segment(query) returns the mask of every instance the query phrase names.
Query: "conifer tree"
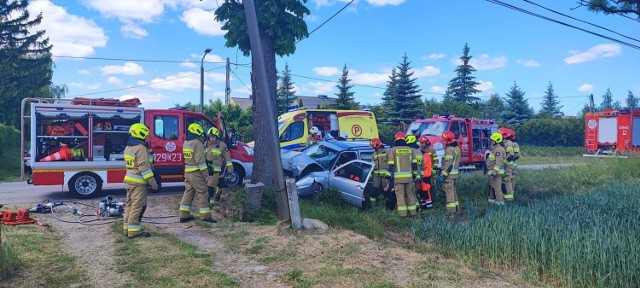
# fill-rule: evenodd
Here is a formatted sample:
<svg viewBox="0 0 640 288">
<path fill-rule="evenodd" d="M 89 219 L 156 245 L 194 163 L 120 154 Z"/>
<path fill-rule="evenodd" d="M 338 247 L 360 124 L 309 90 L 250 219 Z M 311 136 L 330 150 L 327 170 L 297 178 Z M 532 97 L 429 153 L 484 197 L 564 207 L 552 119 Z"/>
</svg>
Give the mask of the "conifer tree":
<svg viewBox="0 0 640 288">
<path fill-rule="evenodd" d="M 523 124 L 527 120 L 531 118 L 533 114 L 533 111 L 524 97 L 525 93 L 517 85 L 515 81 L 514 84 L 506 95 L 506 102 L 505 109 L 502 114 L 503 120 L 512 125 L 517 124 Z"/>
<path fill-rule="evenodd" d="M 394 113 L 393 108 L 394 110 L 394 104 L 396 92 L 397 80 L 397 75 L 396 68 L 394 67 L 390 76 L 387 82 L 387 86 L 382 98 L 383 102 L 381 106 L 381 112 L 385 115 L 379 115 L 379 119 L 385 118 L 390 118 L 394 119 L 397 118 L 397 113 Z"/>
<path fill-rule="evenodd" d="M 501 117 L 503 112 L 505 108 L 504 102 L 497 93 L 493 93 L 485 104 L 484 106 L 483 117 L 492 119 L 501 120 Z"/>
<path fill-rule="evenodd" d="M 391 115 L 395 116 L 395 120 L 412 121 L 419 117 L 423 109 L 423 103 L 421 100 L 420 87 L 415 83 L 418 78 L 412 78 L 414 72 L 410 71 L 411 67 L 408 58 L 405 53 L 403 60 L 397 68 L 397 75 L 395 89 L 395 96 L 392 107 Z"/>
<path fill-rule="evenodd" d="M 626 103 L 627 107 L 632 109 L 637 108 L 638 104 L 638 98 L 634 96 L 634 94 L 630 91 L 628 91 L 628 95 L 626 99 Z"/>
<path fill-rule="evenodd" d="M 342 74 L 339 80 L 339 84 L 335 86 L 338 90 L 338 93 L 334 94 L 337 96 L 336 103 L 334 106 L 336 109 L 340 109 L 349 110 L 358 108 L 358 104 L 354 100 L 354 94 L 351 90 L 354 86 L 348 83 L 352 81 L 348 77 L 348 70 L 346 64 L 345 64 L 342 71 Z"/>
<path fill-rule="evenodd" d="M 608 88 L 603 96 L 603 100 L 600 106 L 601 110 L 603 110 L 609 108 L 613 108 L 613 101 L 612 94 L 609 88 Z"/>
<path fill-rule="evenodd" d="M 556 114 L 560 112 L 560 109 L 564 106 L 559 105 L 558 96 L 554 93 L 553 85 L 550 81 L 545 92 L 544 98 L 541 109 L 539 113 L 542 117 L 551 117 Z"/>
<path fill-rule="evenodd" d="M 468 63 L 473 58 L 469 54 L 469 47 L 466 42 L 463 50 L 463 54 L 460 58 L 462 64 L 455 69 L 456 75 L 454 78 L 449 81 L 448 88 L 445 97 L 463 103 L 471 103 L 481 100 L 477 97 L 473 97 L 481 91 L 476 88 L 479 84 L 471 74 L 477 70 Z"/>
<path fill-rule="evenodd" d="M 282 73 L 282 76 L 277 77 L 282 81 L 278 83 L 277 96 L 277 106 L 279 115 L 287 112 L 289 108 L 295 99 L 295 91 L 291 77 L 291 72 L 289 69 L 288 64 L 285 64 L 285 68 Z"/>
</svg>

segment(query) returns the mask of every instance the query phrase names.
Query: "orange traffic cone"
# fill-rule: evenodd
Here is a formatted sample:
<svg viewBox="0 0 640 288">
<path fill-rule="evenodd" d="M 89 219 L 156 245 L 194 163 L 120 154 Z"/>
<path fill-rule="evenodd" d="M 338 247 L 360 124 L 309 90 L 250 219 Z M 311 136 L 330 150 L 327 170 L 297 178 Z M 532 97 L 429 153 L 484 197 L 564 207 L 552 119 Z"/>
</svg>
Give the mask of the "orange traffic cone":
<svg viewBox="0 0 640 288">
<path fill-rule="evenodd" d="M 40 162 L 58 161 L 59 160 L 70 161 L 72 158 L 72 154 L 70 150 L 66 145 L 62 145 L 60 150 L 57 152 L 53 153 L 48 156 L 41 159 L 40 158 Z"/>
</svg>

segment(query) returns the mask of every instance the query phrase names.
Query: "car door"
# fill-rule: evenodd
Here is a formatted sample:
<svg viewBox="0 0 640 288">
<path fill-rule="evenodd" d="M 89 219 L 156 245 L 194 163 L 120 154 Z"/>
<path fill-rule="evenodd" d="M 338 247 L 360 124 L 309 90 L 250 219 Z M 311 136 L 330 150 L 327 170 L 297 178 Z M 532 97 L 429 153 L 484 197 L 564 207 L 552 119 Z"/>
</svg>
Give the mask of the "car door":
<svg viewBox="0 0 640 288">
<path fill-rule="evenodd" d="M 362 207 L 365 200 L 364 193 L 366 187 L 370 179 L 372 168 L 372 163 L 360 160 L 353 160 L 335 168 L 329 175 L 329 187 L 338 191 L 345 202 L 347 202 L 358 207 Z"/>
</svg>

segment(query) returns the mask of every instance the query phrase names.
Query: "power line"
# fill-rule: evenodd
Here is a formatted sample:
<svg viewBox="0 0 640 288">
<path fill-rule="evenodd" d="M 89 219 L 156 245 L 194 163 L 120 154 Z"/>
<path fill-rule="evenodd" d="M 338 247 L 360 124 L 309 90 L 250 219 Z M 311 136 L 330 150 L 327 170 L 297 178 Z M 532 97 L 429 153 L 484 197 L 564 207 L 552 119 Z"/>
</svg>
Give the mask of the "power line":
<svg viewBox="0 0 640 288">
<path fill-rule="evenodd" d="M 238 80 L 250 91 L 252 91 L 252 89 L 242 81 L 238 75 L 232 70 L 229 72 L 233 73 L 233 75 L 237 77 Z"/>
<path fill-rule="evenodd" d="M 586 21 L 578 19 L 566 14 L 559 12 L 528 0 L 523 0 L 523 1 L 531 4 L 541 8 L 559 15 L 564 16 L 577 21 L 588 24 L 595 27 L 603 29 L 607 31 L 623 37 L 632 40 L 639 42 L 640 42 L 638 39 L 618 33 L 619 32 L 614 31 L 602 26 Z"/>
<path fill-rule="evenodd" d="M 61 58 L 81 59 L 90 60 L 116 61 L 144 62 L 153 63 L 180 63 L 187 62 L 184 60 L 165 60 L 143 59 L 133 59 L 115 58 L 93 57 L 72 56 L 60 55 L 52 55 L 52 57 Z M 226 61 L 222 62 L 204 61 L 204 63 L 215 64 L 226 64 Z M 232 63 L 230 64 L 241 66 L 247 66 L 251 63 L 246 63 L 241 64 L 237 63 Z"/>
<path fill-rule="evenodd" d="M 508 8 L 514 10 L 533 16 L 565 26 L 585 32 L 596 36 L 604 38 L 609 40 L 635 49 L 640 50 L 640 46 L 633 44 L 620 40 L 591 31 L 557 20 L 526 10 L 497 0 L 485 0 L 488 2 Z"/>
<path fill-rule="evenodd" d="M 356 0 L 352 0 L 349 2 L 343 7 L 326 20 L 317 27 L 310 32 L 308 33 L 307 38 L 313 33 L 323 26 L 332 19 L 340 13 L 345 9 Z M 301 39 L 296 42 L 296 44 L 297 44 L 304 39 Z"/>
</svg>

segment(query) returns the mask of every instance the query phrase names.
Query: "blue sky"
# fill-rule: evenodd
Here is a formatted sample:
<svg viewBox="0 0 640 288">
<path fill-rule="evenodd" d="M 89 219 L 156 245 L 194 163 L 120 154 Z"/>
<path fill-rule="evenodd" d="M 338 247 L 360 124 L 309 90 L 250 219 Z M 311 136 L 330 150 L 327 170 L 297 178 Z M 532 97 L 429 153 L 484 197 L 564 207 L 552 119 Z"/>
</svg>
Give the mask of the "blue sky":
<svg viewBox="0 0 640 288">
<path fill-rule="evenodd" d="M 471 47 L 472 65 L 478 70 L 474 75 L 480 83 L 480 97 L 485 100 L 492 92 L 504 96 L 515 81 L 525 93 L 530 105 L 537 111 L 547 86 L 551 81 L 567 115 L 575 115 L 588 100 L 587 96 L 593 92 L 597 104 L 608 87 L 615 98 L 623 103 L 628 90 L 640 97 L 640 79 L 637 70 L 640 65 L 640 50 L 480 0 L 357 0 L 336 17 L 298 44 L 296 54 L 286 57 L 277 57 L 277 70 L 282 71 L 287 62 L 294 76 L 297 95 L 312 96 L 323 94 L 331 96 L 337 92 L 335 85 L 344 64 L 348 65 L 357 102 L 379 104 L 391 69 L 399 64 L 404 54 L 408 56 L 425 98 L 441 99 L 466 42 Z M 223 0 L 139 0 L 135 1 L 87 0 L 31 0 L 29 9 L 32 14 L 43 13 L 42 25 L 54 46 L 54 84 L 67 84 L 70 96 L 121 98 L 139 97 L 146 108 L 168 108 L 180 103 L 199 103 L 200 87 L 199 67 L 203 51 L 207 48 L 214 49 L 205 60 L 205 99 L 224 99 L 225 70 L 223 62 L 228 56 L 233 63 L 250 63 L 250 59 L 234 48 L 226 48 L 221 25 L 214 20 L 213 12 Z M 531 0 L 536 3 L 579 19 L 591 22 L 640 40 L 640 22 L 614 15 L 595 14 L 583 8 L 570 10 L 577 6 L 573 0 Z M 305 18 L 310 32 L 346 4 L 350 0 L 309 0 L 306 5 L 312 14 Z M 502 0 L 510 4 L 639 46 L 639 42 L 545 11 L 524 1 Z M 250 68 L 233 65 L 231 77 L 231 97 L 249 97 Z M 115 61 L 58 57 L 59 56 L 89 57 L 120 59 Z"/>
</svg>

